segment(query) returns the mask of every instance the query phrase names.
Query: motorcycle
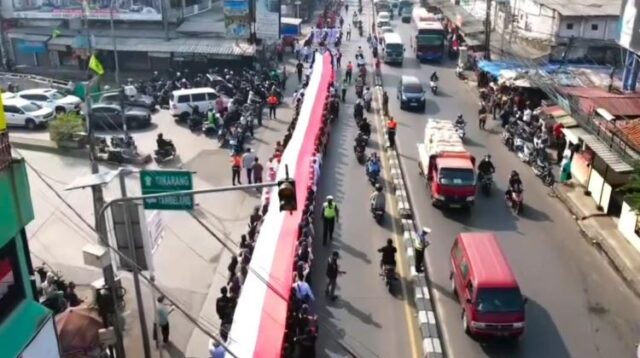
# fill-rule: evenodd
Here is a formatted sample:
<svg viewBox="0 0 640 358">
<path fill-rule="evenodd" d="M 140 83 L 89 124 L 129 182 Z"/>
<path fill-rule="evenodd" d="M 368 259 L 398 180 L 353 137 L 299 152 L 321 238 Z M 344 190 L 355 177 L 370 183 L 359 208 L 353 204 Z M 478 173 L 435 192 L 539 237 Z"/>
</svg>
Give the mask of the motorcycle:
<svg viewBox="0 0 640 358">
<path fill-rule="evenodd" d="M 368 163 L 366 167 L 366 174 L 371 185 L 374 186 L 378 183 L 380 175 L 380 169 L 379 164 Z"/>
<path fill-rule="evenodd" d="M 189 119 L 188 124 L 189 129 L 193 132 L 194 131 L 198 131 L 202 130 L 204 119 L 200 116 L 196 115 L 192 115 Z"/>
<path fill-rule="evenodd" d="M 529 163 L 531 159 L 533 150 L 532 144 L 526 142 L 520 137 L 516 137 L 514 141 L 514 149 L 518 157 L 521 161 L 525 163 Z"/>
<path fill-rule="evenodd" d="M 393 283 L 396 279 L 395 266 L 385 265 L 383 267 L 383 277 L 385 282 L 385 286 L 387 287 L 389 293 L 393 295 Z"/>
<path fill-rule="evenodd" d="M 365 147 L 357 144 L 355 145 L 354 146 L 354 153 L 359 164 L 364 164 L 366 160 L 365 151 Z"/>
<path fill-rule="evenodd" d="M 438 87 L 437 82 L 433 81 L 430 81 L 430 87 L 431 91 L 434 96 L 437 95 Z"/>
<path fill-rule="evenodd" d="M 372 215 L 377 224 L 381 224 L 383 220 L 384 216 L 384 209 L 374 208 L 372 206 L 371 211 Z"/>
<path fill-rule="evenodd" d="M 520 187 L 519 189 L 511 191 L 511 196 L 507 199 L 510 207 L 514 214 L 520 215 L 523 211 L 523 191 Z"/>
<path fill-rule="evenodd" d="M 365 98 L 364 103 L 364 107 L 366 111 L 370 113 L 372 109 L 372 100 L 369 96 L 369 98 Z"/>
<path fill-rule="evenodd" d="M 171 146 L 169 147 L 164 148 L 160 149 L 156 149 L 154 152 L 154 159 L 156 163 L 160 163 L 167 162 L 172 160 L 176 157 L 177 153 L 175 146 L 170 140 L 167 141 L 171 143 Z"/>
<path fill-rule="evenodd" d="M 535 175 L 540 178 L 545 186 L 551 186 L 554 184 L 555 180 L 551 167 L 548 162 L 547 162 L 540 157 L 537 157 L 532 164 L 532 169 Z"/>
<path fill-rule="evenodd" d="M 486 175 L 482 175 L 480 183 L 481 187 L 483 193 L 487 196 L 491 195 L 491 192 L 493 184 L 493 178 L 492 174 L 484 174 Z"/>
<path fill-rule="evenodd" d="M 356 146 L 367 147 L 369 138 L 369 136 L 362 132 L 359 132 L 354 140 Z"/>
<path fill-rule="evenodd" d="M 465 74 L 464 76 L 464 71 L 462 67 L 460 66 L 458 66 L 455 71 L 457 77 L 461 80 L 465 80 L 466 78 Z"/>
</svg>

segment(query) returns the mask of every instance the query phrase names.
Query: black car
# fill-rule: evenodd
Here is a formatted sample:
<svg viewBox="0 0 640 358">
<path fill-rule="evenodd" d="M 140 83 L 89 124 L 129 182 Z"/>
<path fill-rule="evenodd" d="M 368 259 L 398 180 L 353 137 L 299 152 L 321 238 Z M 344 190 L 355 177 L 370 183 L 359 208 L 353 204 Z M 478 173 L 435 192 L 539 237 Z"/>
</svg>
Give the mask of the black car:
<svg viewBox="0 0 640 358">
<path fill-rule="evenodd" d="M 402 76 L 397 88 L 397 97 L 400 102 L 400 109 L 416 109 L 424 112 L 426 105 L 426 100 L 425 98 L 426 94 L 418 78 L 414 76 Z"/>
<path fill-rule="evenodd" d="M 132 96 L 124 96 L 122 104 L 127 107 L 139 107 L 148 109 L 150 111 L 154 111 L 157 104 L 153 97 L 141 94 L 137 94 Z M 113 93 L 107 93 L 101 96 L 99 103 L 103 104 L 109 104 L 120 105 L 121 93 L 115 92 Z"/>
<path fill-rule="evenodd" d="M 101 128 L 109 129 L 118 128 L 122 128 L 122 120 L 123 116 L 121 107 L 114 104 L 97 104 L 92 107 L 90 115 L 92 125 Z M 128 129 L 134 129 L 143 128 L 149 126 L 151 122 L 151 114 L 147 109 L 138 107 L 125 107 L 124 112 L 124 117 L 126 121 Z"/>
</svg>

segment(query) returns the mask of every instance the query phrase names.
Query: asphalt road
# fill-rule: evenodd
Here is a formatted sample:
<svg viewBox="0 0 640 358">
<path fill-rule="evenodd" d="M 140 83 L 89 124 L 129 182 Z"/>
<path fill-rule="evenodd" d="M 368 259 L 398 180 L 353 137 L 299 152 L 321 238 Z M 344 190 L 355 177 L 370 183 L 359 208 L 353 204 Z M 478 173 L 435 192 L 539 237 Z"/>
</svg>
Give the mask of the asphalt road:
<svg viewBox="0 0 640 358">
<path fill-rule="evenodd" d="M 322 246 L 322 225 L 319 220 L 316 226 L 316 239 L 314 243 L 314 262 L 312 278 L 320 324 L 317 352 L 320 357 L 356 357 L 360 358 L 379 357 L 420 357 L 420 340 L 417 334 L 415 311 L 412 306 L 412 295 L 406 291 L 406 280 L 402 278 L 396 282 L 394 296 L 388 292 L 379 274 L 380 254 L 376 251 L 386 243 L 386 239 L 394 236 L 391 207 L 387 199 L 387 211 L 383 225 L 376 224 L 369 211 L 369 196 L 373 190 L 366 177 L 364 167 L 357 163 L 353 151 L 353 139 L 358 131 L 352 115 L 355 101 L 354 85 L 348 88 L 347 102 L 341 105 L 340 119 L 333 125 L 328 150 L 323 162 L 317 212 L 320 213 L 321 199 L 328 195 L 333 195 L 340 209 L 340 221 L 336 228 L 334 242 L 326 247 Z M 326 262 L 329 253 L 337 249 L 341 255 L 340 265 L 347 273 L 338 279 L 338 300 L 334 302 L 327 301 L 324 296 Z M 349 60 L 354 61 L 355 50 L 359 44 L 364 46 L 365 38 L 360 39 L 355 31 L 351 40 L 342 45 L 344 67 Z M 367 153 L 378 149 L 377 135 L 374 128 Z M 399 275 L 406 278 L 405 273 L 398 267 Z M 373 128 L 372 112 L 369 116 Z"/>
<path fill-rule="evenodd" d="M 427 251 L 428 270 L 431 280 L 446 353 L 451 357 L 631 357 L 638 341 L 640 309 L 637 298 L 630 292 L 605 259 L 581 237 L 573 220 L 561 203 L 550 195 L 550 189 L 544 187 L 527 166 L 520 162 L 500 144 L 498 122 L 488 122 L 489 133 L 477 130 L 477 96 L 475 90 L 455 77 L 453 63 L 429 65 L 417 63 L 409 46 L 412 32 L 410 25 L 393 20 L 396 31 L 400 33 L 407 48 L 403 67 L 383 66 L 383 81 L 390 98 L 390 110 L 399 123 L 397 141 L 414 211 L 418 224 L 432 228 L 431 245 Z M 449 278 L 449 251 L 457 233 L 466 231 L 495 231 L 527 298 L 527 331 L 517 345 L 507 345 L 502 342 L 475 342 L 463 333 L 460 307 L 451 294 Z M 490 152 L 497 169 L 494 196 L 477 195 L 476 206 L 468 213 L 442 211 L 431 206 L 423 177 L 418 175 L 416 142 L 422 141 L 426 119 L 430 117 L 453 120 L 461 112 L 469 123 L 465 140 L 468 149 L 478 157 Z M 429 77 L 436 69 L 440 78 L 438 97 L 428 94 L 425 114 L 400 111 L 396 96 L 396 87 L 401 75 L 417 75 L 426 88 L 429 84 Z M 508 174 L 513 168 L 521 174 L 525 190 L 525 210 L 520 217 L 514 216 L 506 206 L 502 196 Z"/>
</svg>

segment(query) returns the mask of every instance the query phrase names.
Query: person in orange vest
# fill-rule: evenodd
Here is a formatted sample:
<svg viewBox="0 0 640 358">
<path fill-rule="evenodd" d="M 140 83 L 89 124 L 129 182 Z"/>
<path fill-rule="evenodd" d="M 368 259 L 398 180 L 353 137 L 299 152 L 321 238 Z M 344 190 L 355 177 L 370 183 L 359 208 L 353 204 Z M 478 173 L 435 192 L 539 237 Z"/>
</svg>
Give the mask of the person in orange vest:
<svg viewBox="0 0 640 358">
<path fill-rule="evenodd" d="M 390 147 L 393 148 L 395 147 L 395 140 L 397 125 L 397 123 L 393 117 L 390 117 L 386 124 L 387 128 L 387 133 Z"/>
<path fill-rule="evenodd" d="M 276 119 L 276 108 L 278 104 L 278 100 L 276 96 L 275 95 L 271 95 L 267 98 L 267 102 L 269 107 L 269 118 Z"/>
<path fill-rule="evenodd" d="M 242 185 L 240 176 L 242 163 L 242 158 L 240 154 L 241 153 L 234 153 L 231 157 L 232 180 L 232 185 L 235 186 L 237 181 L 238 185 Z"/>
</svg>

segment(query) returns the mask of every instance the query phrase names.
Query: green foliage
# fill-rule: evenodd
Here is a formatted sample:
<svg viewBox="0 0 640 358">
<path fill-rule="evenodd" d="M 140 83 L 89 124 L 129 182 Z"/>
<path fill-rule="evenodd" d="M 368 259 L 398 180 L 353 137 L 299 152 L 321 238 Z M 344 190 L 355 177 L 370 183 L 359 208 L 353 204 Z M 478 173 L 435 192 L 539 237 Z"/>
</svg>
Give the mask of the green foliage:
<svg viewBox="0 0 640 358">
<path fill-rule="evenodd" d="M 67 112 L 67 113 L 62 114 L 49 124 L 50 139 L 55 142 L 58 143 L 65 141 L 71 141 L 78 137 L 76 135 L 85 131 L 84 122 L 82 116 L 76 113 L 71 113 Z"/>
<path fill-rule="evenodd" d="M 631 208 L 633 210 L 638 214 L 640 214 L 640 163 L 635 163 L 633 172 L 630 177 L 628 183 L 616 190 L 624 194 L 624 199 Z"/>
</svg>

